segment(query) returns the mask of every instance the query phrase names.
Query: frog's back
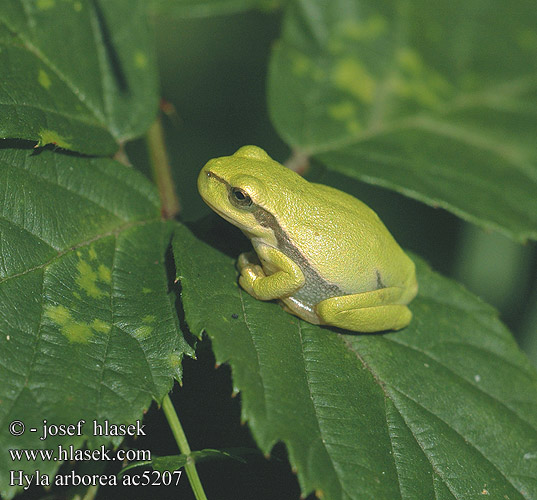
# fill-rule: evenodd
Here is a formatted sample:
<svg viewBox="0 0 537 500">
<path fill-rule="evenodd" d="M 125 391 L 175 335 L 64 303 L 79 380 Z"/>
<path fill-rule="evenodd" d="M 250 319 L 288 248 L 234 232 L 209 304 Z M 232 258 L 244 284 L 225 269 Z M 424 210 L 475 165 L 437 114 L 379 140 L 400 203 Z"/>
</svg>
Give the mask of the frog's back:
<svg viewBox="0 0 537 500">
<path fill-rule="evenodd" d="M 329 284 L 339 288 L 345 294 L 359 293 L 393 286 L 407 288 L 415 279 L 415 265 L 400 247 L 375 212 L 362 202 L 351 195 L 331 187 L 319 184 L 311 184 L 311 205 L 305 207 L 307 214 L 301 219 L 300 227 L 293 228 L 291 238 L 296 241 L 304 254 L 305 259 L 322 277 Z"/>
</svg>

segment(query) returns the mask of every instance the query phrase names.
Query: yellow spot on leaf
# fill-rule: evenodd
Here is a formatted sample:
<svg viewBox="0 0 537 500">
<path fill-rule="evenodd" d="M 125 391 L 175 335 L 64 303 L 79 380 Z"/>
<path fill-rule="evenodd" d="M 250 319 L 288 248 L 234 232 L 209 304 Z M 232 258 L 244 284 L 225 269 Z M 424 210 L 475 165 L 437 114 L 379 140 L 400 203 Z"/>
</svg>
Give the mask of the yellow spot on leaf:
<svg viewBox="0 0 537 500">
<path fill-rule="evenodd" d="M 90 247 L 88 253 L 90 260 L 94 260 L 97 259 L 97 253 L 94 247 Z M 78 254 L 79 256 L 81 255 L 79 254 Z"/>
<path fill-rule="evenodd" d="M 341 90 L 348 92 L 362 101 L 366 103 L 371 103 L 374 97 L 375 85 L 375 81 L 360 62 L 357 59 L 347 58 L 340 61 L 336 66 L 334 70 L 333 77 L 336 86 Z"/>
<path fill-rule="evenodd" d="M 48 75 L 44 70 L 40 69 L 39 72 L 38 77 L 38 81 L 41 86 L 47 90 L 49 89 L 51 85 L 51 81 Z"/>
<path fill-rule="evenodd" d="M 135 52 L 134 60 L 135 66 L 141 69 L 146 68 L 147 66 L 148 60 L 146 54 L 140 51 Z"/>
<path fill-rule="evenodd" d="M 153 315 L 147 315 L 143 317 L 142 320 L 145 323 L 154 323 L 156 319 L 157 318 Z"/>
<path fill-rule="evenodd" d="M 110 284 L 111 282 L 111 270 L 106 266 L 102 264 L 100 264 L 98 270 L 98 275 L 100 280 L 105 283 Z"/>
<path fill-rule="evenodd" d="M 60 327 L 60 332 L 71 342 L 80 343 L 84 343 L 88 342 L 92 335 L 92 331 L 89 325 L 84 322 L 78 322 L 73 319 L 69 310 L 65 307 L 61 305 L 56 306 L 49 306 L 45 311 L 45 315 Z"/>
<path fill-rule="evenodd" d="M 53 8 L 55 5 L 55 0 L 37 0 L 37 1 L 36 5 L 39 10 L 47 10 Z"/>
<path fill-rule="evenodd" d="M 352 135 L 356 135 L 360 133 L 363 129 L 361 125 L 358 121 L 359 120 L 353 119 L 355 120 L 350 120 L 346 122 L 346 127 L 350 134 Z"/>
<path fill-rule="evenodd" d="M 81 343 L 87 343 L 92 335 L 92 330 L 88 325 L 84 323 L 79 323 L 73 322 L 67 324 L 61 328 L 62 333 L 72 342 Z"/>
<path fill-rule="evenodd" d="M 397 61 L 401 71 L 399 75 L 393 79 L 392 83 L 395 94 L 402 98 L 413 100 L 423 106 L 431 108 L 437 108 L 442 105 L 445 100 L 451 93 L 451 85 L 446 79 L 432 68 L 428 67 L 417 52 L 409 48 L 401 48 L 397 54 Z"/>
<path fill-rule="evenodd" d="M 168 361 L 169 365 L 173 368 L 180 368 L 181 366 L 182 357 L 177 353 L 175 352 L 171 352 L 168 357 Z"/>
<path fill-rule="evenodd" d="M 146 338 L 152 333 L 153 329 L 152 327 L 147 325 L 145 325 L 138 327 L 134 332 L 133 336 L 139 340 L 142 340 Z"/>
<path fill-rule="evenodd" d="M 148 294 L 152 293 L 152 290 L 150 288 L 144 287 L 143 287 L 142 291 L 144 294 Z"/>
<path fill-rule="evenodd" d="M 95 319 L 92 323 L 91 325 L 93 329 L 97 332 L 102 333 L 109 333 L 111 326 L 110 324 L 103 321 L 99 319 Z"/>
<path fill-rule="evenodd" d="M 328 107 L 328 112 L 331 117 L 336 120 L 345 122 L 345 125 L 347 129 L 351 134 L 356 135 L 362 131 L 362 127 L 357 117 L 357 111 L 355 105 L 350 101 L 345 101 Z"/>
<path fill-rule="evenodd" d="M 46 311 L 45 310 L 45 315 L 50 319 L 56 323 L 60 325 L 64 325 L 72 321 L 71 315 L 69 310 L 65 307 L 61 305 L 57 305 L 59 306 L 54 306 L 48 307 Z"/>
<path fill-rule="evenodd" d="M 71 148 L 71 144 L 63 137 L 56 132 L 51 130 L 45 129 L 41 129 L 39 133 L 39 138 L 38 145 L 39 147 L 44 146 L 48 144 L 53 144 L 59 147 L 67 149 Z"/>
<path fill-rule="evenodd" d="M 76 12 L 80 12 L 82 9 L 82 3 L 80 1 L 76 1 L 73 3 L 73 7 Z"/>
<path fill-rule="evenodd" d="M 81 300 L 81 295 L 77 292 L 73 292 L 73 295 L 76 299 Z"/>
<path fill-rule="evenodd" d="M 97 285 L 97 281 L 98 277 L 96 272 L 95 272 L 87 261 L 80 260 L 77 265 L 77 269 L 79 273 L 78 277 L 76 278 L 76 282 L 81 289 L 85 291 L 88 296 L 94 298 L 100 298 L 105 295 L 105 292 L 100 289 Z"/>
<path fill-rule="evenodd" d="M 397 60 L 400 66 L 404 69 L 411 73 L 418 74 L 423 72 L 424 68 L 423 62 L 421 58 L 417 52 L 409 48 L 401 48 L 397 53 Z"/>
</svg>

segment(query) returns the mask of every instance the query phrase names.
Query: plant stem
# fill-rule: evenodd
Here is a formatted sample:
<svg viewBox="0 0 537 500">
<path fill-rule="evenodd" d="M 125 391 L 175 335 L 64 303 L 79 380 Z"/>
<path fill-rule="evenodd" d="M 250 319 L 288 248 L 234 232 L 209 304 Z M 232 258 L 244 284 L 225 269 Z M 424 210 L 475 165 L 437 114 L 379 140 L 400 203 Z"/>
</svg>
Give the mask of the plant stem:
<svg viewBox="0 0 537 500">
<path fill-rule="evenodd" d="M 291 151 L 291 156 L 285 161 L 285 166 L 290 169 L 301 175 L 305 174 L 309 167 L 309 155 L 295 148 Z"/>
<path fill-rule="evenodd" d="M 98 486 L 96 485 L 94 486 L 90 486 L 87 491 L 82 500 L 94 500 L 98 492 Z M 76 496 L 73 498 L 77 498 Z"/>
<path fill-rule="evenodd" d="M 163 400 L 162 408 L 167 419 L 177 444 L 182 454 L 189 455 L 191 452 L 187 439 L 169 396 L 167 394 Z M 197 500 L 207 500 L 206 496 L 196 469 L 194 462 L 189 459 L 187 459 L 185 470 L 195 496 Z"/>
<path fill-rule="evenodd" d="M 161 211 L 163 219 L 170 219 L 176 216 L 180 211 L 180 204 L 175 190 L 166 148 L 164 136 L 164 132 L 160 116 L 158 116 L 149 129 L 146 135 L 146 140 L 148 148 L 153 175 L 159 191 L 161 202 Z"/>
</svg>

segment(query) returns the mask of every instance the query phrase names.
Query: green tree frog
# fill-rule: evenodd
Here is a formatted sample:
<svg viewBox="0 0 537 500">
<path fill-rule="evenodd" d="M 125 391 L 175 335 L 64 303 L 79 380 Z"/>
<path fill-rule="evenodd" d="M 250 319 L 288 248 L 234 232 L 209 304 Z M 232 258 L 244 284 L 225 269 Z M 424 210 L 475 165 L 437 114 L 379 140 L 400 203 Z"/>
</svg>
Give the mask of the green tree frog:
<svg viewBox="0 0 537 500">
<path fill-rule="evenodd" d="M 279 299 L 286 310 L 311 323 L 332 326 L 359 332 L 370 332 L 401 329 L 410 323 L 412 315 L 407 305 L 418 293 L 414 264 L 397 243 L 374 211 L 353 196 L 332 187 L 311 183 L 272 159 L 264 150 L 255 146 L 244 146 L 232 155 L 209 160 L 198 176 L 198 189 L 204 201 L 218 214 L 239 228 L 251 241 L 255 252 L 243 253 L 238 257 L 239 282 L 244 290 L 259 300 Z"/>
</svg>

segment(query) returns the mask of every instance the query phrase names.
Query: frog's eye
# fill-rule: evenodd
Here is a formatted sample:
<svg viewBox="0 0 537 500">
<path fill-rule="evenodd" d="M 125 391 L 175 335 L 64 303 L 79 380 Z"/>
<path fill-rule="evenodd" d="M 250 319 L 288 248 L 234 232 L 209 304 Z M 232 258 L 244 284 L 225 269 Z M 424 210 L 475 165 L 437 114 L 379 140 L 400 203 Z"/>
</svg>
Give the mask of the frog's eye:
<svg viewBox="0 0 537 500">
<path fill-rule="evenodd" d="M 249 195 L 243 190 L 239 188 L 232 188 L 230 197 L 231 201 L 235 206 L 240 207 L 248 207 L 252 205 L 252 201 Z"/>
</svg>

